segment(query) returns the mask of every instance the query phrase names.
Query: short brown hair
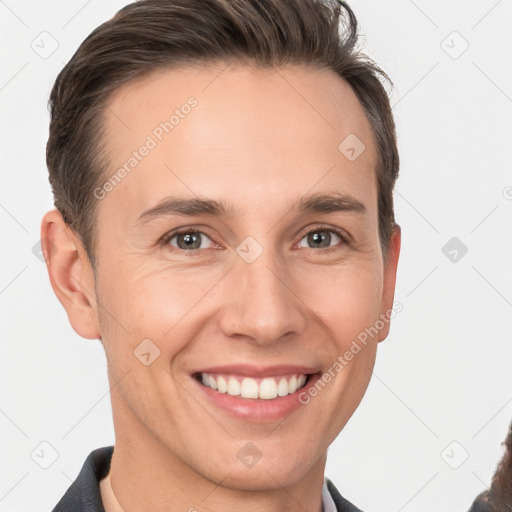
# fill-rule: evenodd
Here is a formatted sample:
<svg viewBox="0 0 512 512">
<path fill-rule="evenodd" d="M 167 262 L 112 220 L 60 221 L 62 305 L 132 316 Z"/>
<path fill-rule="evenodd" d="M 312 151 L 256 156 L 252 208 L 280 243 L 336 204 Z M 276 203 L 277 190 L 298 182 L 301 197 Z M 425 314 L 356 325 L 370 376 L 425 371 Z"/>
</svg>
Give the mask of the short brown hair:
<svg viewBox="0 0 512 512">
<path fill-rule="evenodd" d="M 394 223 L 393 188 L 398 175 L 399 161 L 393 115 L 383 82 L 391 83 L 387 75 L 368 57 L 360 51 L 357 20 L 350 7 L 339 0 L 141 0 L 125 6 L 112 18 L 95 29 L 84 41 L 59 74 L 52 89 L 49 102 L 51 121 L 46 155 L 55 206 L 68 224 L 79 237 L 94 269 L 95 265 L 96 212 L 98 201 L 93 194 L 94 189 L 103 182 L 110 171 L 103 144 L 105 103 L 108 97 L 124 84 L 158 69 L 168 69 L 193 63 L 238 62 L 267 67 L 291 64 L 332 70 L 350 85 L 363 107 L 374 134 L 378 157 L 376 172 L 378 185 L 379 238 L 382 248 L 386 250 Z"/>
</svg>

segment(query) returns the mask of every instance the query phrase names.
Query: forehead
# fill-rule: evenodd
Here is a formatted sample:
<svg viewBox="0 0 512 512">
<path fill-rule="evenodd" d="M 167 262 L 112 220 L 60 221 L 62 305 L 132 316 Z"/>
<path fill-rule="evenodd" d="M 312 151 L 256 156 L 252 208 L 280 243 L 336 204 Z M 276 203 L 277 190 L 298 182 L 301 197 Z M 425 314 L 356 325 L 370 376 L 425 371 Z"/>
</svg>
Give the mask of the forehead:
<svg viewBox="0 0 512 512">
<path fill-rule="evenodd" d="M 240 208 L 248 207 L 246 194 L 250 193 L 253 208 L 256 201 L 264 208 L 267 201 L 303 192 L 350 189 L 374 204 L 376 195 L 375 174 L 376 152 L 370 125 L 356 96 L 348 84 L 330 70 L 315 70 L 294 66 L 264 69 L 249 66 L 219 64 L 158 71 L 119 89 L 107 104 L 105 140 L 112 174 L 122 168 L 126 171 L 109 194 L 108 201 L 113 206 L 121 207 L 128 203 L 140 212 L 167 194 L 185 193 L 190 196 L 204 193 L 215 197 L 238 199 Z M 354 146 L 356 151 L 364 150 L 356 160 L 350 160 L 344 152 L 347 146 Z"/>
</svg>

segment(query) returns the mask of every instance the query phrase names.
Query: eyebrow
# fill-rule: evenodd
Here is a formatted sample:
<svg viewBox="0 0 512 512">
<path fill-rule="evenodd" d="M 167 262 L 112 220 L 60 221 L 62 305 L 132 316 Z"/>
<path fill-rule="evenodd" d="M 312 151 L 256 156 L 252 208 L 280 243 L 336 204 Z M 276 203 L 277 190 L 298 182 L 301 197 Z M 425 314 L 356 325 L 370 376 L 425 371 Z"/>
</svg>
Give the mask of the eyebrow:
<svg viewBox="0 0 512 512">
<path fill-rule="evenodd" d="M 205 198 L 186 198 L 170 196 L 165 198 L 153 207 L 143 212 L 139 217 L 136 225 L 141 226 L 158 218 L 172 215 L 187 216 L 197 216 L 206 215 L 232 218 L 236 216 L 236 209 L 233 204 L 228 204 L 223 201 Z M 363 203 L 355 198 L 346 194 L 338 193 L 317 193 L 304 196 L 292 206 L 291 211 L 302 213 L 310 212 L 327 214 L 337 212 L 345 212 L 361 214 L 367 213 L 367 209 Z"/>
</svg>

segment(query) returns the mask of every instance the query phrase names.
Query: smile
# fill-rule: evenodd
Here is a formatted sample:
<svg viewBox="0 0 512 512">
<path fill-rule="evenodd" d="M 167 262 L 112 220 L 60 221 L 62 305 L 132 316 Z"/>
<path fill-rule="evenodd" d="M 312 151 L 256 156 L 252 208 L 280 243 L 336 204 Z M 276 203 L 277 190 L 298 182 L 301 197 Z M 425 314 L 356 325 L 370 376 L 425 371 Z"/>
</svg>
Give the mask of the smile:
<svg viewBox="0 0 512 512">
<path fill-rule="evenodd" d="M 297 365 L 285 365 L 263 366 L 244 364 L 230 364 L 197 369 L 191 373 L 192 379 L 208 407 L 212 407 L 218 411 L 245 422 L 262 423 L 281 421 L 304 406 L 298 398 L 302 388 L 313 385 L 322 376 L 319 368 Z"/>
<path fill-rule="evenodd" d="M 234 397 L 240 397 L 246 399 L 250 399 L 271 400 L 280 397 L 284 397 L 295 392 L 303 387 L 306 383 L 308 375 L 304 374 L 295 374 L 261 378 L 245 377 L 239 375 L 219 374 L 214 374 L 201 372 L 198 377 L 202 384 L 220 393 L 227 394 Z"/>
</svg>

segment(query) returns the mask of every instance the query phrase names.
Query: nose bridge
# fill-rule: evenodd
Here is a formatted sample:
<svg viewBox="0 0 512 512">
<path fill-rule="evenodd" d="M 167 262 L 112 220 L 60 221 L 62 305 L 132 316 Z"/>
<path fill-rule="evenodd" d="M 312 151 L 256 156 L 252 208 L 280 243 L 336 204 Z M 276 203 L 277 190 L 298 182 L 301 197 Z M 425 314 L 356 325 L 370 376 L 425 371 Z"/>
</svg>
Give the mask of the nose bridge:
<svg viewBox="0 0 512 512">
<path fill-rule="evenodd" d="M 288 282 L 287 274 L 279 262 L 273 249 L 269 248 L 258 247 L 253 239 L 242 242 L 237 249 L 238 255 L 232 270 L 231 285 L 233 293 L 223 317 L 223 328 L 226 335 L 241 335 L 250 337 L 259 344 L 267 344 L 277 341 L 287 333 L 300 333 L 305 328 L 305 319 L 300 306 L 300 301 L 293 293 Z"/>
</svg>

